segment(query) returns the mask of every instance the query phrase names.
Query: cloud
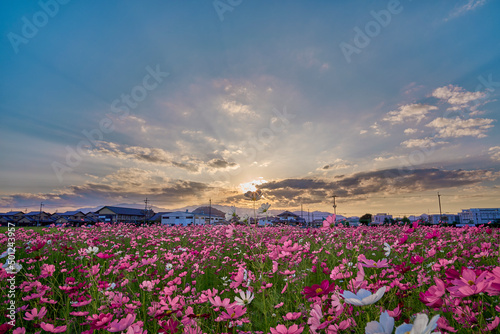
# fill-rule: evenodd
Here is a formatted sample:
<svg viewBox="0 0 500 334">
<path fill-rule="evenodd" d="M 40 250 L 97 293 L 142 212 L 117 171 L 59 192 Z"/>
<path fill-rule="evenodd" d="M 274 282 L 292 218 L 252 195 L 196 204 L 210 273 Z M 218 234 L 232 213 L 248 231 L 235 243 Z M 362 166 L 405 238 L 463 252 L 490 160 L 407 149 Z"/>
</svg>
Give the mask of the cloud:
<svg viewBox="0 0 500 334">
<path fill-rule="evenodd" d="M 256 117 L 257 115 L 251 108 L 249 105 L 247 105 L 240 103 L 236 101 L 226 100 L 221 103 L 221 109 L 231 116 L 239 115 L 243 115 Z"/>
<path fill-rule="evenodd" d="M 336 170 L 349 168 L 353 168 L 357 167 L 357 165 L 351 163 L 339 158 L 340 159 L 337 159 L 332 163 L 325 165 L 321 167 L 317 168 L 317 170 L 321 171 Z"/>
<path fill-rule="evenodd" d="M 488 129 L 493 127 L 492 123 L 495 121 L 492 119 L 486 119 L 482 118 L 468 119 L 465 120 L 458 117 L 454 119 L 439 117 L 430 122 L 425 126 L 435 128 L 438 132 L 438 137 L 445 138 L 456 138 L 460 137 L 469 136 L 480 138 L 486 137 L 485 133 Z"/>
<path fill-rule="evenodd" d="M 2 197 L 0 201 L 0 206 L 7 207 L 37 207 L 42 200 L 47 207 L 63 207 L 111 205 L 124 202 L 133 203 L 140 203 L 146 197 L 151 200 L 153 204 L 166 207 L 190 203 L 195 204 L 204 199 L 210 193 L 214 193 L 219 190 L 206 183 L 168 178 L 160 171 L 150 171 L 137 168 L 122 168 L 113 173 L 83 184 L 69 186 L 58 192 L 33 194 L 20 193 Z"/>
<path fill-rule="evenodd" d="M 417 129 L 409 128 L 408 128 L 404 130 L 404 134 L 408 135 L 417 133 L 418 131 Z"/>
<path fill-rule="evenodd" d="M 500 146 L 496 146 L 489 148 L 488 152 L 489 152 L 491 159 L 496 161 L 500 161 Z"/>
<path fill-rule="evenodd" d="M 390 135 L 382 128 L 381 127 L 376 121 L 374 124 L 369 127 L 374 131 L 374 133 L 375 135 L 384 136 L 386 137 Z M 362 131 L 364 131 L 363 129 Z"/>
<path fill-rule="evenodd" d="M 426 169 L 390 169 L 358 173 L 347 176 L 336 176 L 332 180 L 310 179 L 287 179 L 269 182 L 258 186 L 263 192 L 266 198 L 282 206 L 296 206 L 302 203 L 325 203 L 333 192 L 339 196 L 351 198 L 381 193 L 404 193 L 457 187 L 475 184 L 489 180 L 494 180 L 500 177 L 499 173 L 483 170 L 474 170 L 470 171 L 460 170 L 442 170 L 434 168 Z"/>
<path fill-rule="evenodd" d="M 387 121 L 393 124 L 402 123 L 406 121 L 414 121 L 419 122 L 426 117 L 429 111 L 438 109 L 437 107 L 425 104 L 409 104 L 407 105 L 400 106 L 398 110 L 391 111 L 385 115 L 387 116 L 382 119 L 385 121 Z"/>
<path fill-rule="evenodd" d="M 450 13 L 448 18 L 444 20 L 447 21 L 454 18 L 457 18 L 464 15 L 468 12 L 475 10 L 475 9 L 483 6 L 487 1 L 488 0 L 469 0 L 464 4 L 456 8 Z"/>
<path fill-rule="evenodd" d="M 428 138 L 418 139 L 410 139 L 405 141 L 400 144 L 408 148 L 421 147 L 419 148 L 433 147 L 438 145 L 447 144 L 447 142 L 442 141 L 438 142 L 434 142 L 434 138 L 426 137 Z"/>
<path fill-rule="evenodd" d="M 200 159 L 185 155 L 179 156 L 159 148 L 151 148 L 136 146 L 127 146 L 109 142 L 101 142 L 91 152 L 91 156 L 102 157 L 110 157 L 142 163 L 156 164 L 183 169 L 189 172 L 198 173 L 203 169 L 212 172 L 220 170 L 234 169 L 240 166 L 236 163 L 227 161 L 222 158 L 214 158 L 206 162 Z"/>
<path fill-rule="evenodd" d="M 469 103 L 486 97 L 486 93 L 482 92 L 470 92 L 458 86 L 454 86 L 450 84 L 450 85 L 437 88 L 433 91 L 432 96 L 445 101 L 451 105 L 450 110 L 457 110 L 465 108 L 469 106 Z M 475 110 L 476 106 L 472 106 L 471 109 Z"/>
</svg>

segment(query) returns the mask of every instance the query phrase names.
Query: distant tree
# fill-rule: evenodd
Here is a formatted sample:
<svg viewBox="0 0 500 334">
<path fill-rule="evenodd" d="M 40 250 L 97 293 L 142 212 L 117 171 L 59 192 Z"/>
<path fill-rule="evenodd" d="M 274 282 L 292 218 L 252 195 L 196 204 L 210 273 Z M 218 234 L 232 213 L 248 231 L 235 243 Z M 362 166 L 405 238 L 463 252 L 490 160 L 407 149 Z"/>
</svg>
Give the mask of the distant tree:
<svg viewBox="0 0 500 334">
<path fill-rule="evenodd" d="M 359 220 L 360 224 L 365 225 L 369 225 L 371 223 L 372 219 L 372 214 L 368 213 L 367 213 L 362 216 L 361 216 Z"/>
<path fill-rule="evenodd" d="M 408 217 L 404 216 L 401 221 L 404 223 L 402 224 L 410 224 L 411 222 L 409 218 Z"/>
<path fill-rule="evenodd" d="M 389 224 L 390 223 L 390 219 L 387 217 L 385 217 L 384 220 L 384 224 Z"/>
</svg>

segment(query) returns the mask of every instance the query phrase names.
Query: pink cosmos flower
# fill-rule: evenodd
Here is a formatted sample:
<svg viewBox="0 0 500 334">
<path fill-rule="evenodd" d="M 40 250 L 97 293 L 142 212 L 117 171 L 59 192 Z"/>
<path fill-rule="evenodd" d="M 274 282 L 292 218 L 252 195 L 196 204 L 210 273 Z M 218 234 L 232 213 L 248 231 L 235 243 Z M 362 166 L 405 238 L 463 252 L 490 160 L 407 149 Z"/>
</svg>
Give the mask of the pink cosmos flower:
<svg viewBox="0 0 500 334">
<path fill-rule="evenodd" d="M 330 228 L 335 226 L 336 216 L 335 214 L 332 215 L 327 217 L 323 222 L 323 228 Z"/>
<path fill-rule="evenodd" d="M 19 328 L 16 328 L 13 332 L 13 334 L 24 334 L 26 333 L 26 329 L 23 327 Z"/>
<path fill-rule="evenodd" d="M 408 237 L 408 235 L 405 235 L 399 239 L 398 242 L 399 244 L 403 244 L 407 241 Z"/>
<path fill-rule="evenodd" d="M 491 295 L 500 295 L 500 267 L 495 267 L 492 271 L 489 276 L 490 280 L 490 284 L 488 288 L 487 287 L 486 292 Z"/>
<path fill-rule="evenodd" d="M 419 299 L 428 306 L 434 308 L 438 308 L 443 305 L 443 301 L 441 297 L 446 293 L 446 288 L 444 282 L 438 278 L 434 277 L 434 280 L 436 284 L 435 286 L 431 286 L 426 292 L 420 292 Z"/>
<path fill-rule="evenodd" d="M 110 332 L 120 332 L 125 330 L 132 325 L 136 318 L 136 314 L 128 314 L 127 316 L 119 321 L 116 319 L 112 322 L 110 323 L 108 329 L 106 329 Z"/>
<path fill-rule="evenodd" d="M 458 279 L 452 280 L 451 282 L 454 286 L 448 288 L 448 290 L 453 296 L 460 297 L 464 297 L 473 295 L 484 291 L 488 288 L 491 277 L 489 278 L 487 277 L 489 273 L 485 270 L 481 275 L 477 276 L 475 271 L 467 268 L 465 268 L 462 273 L 462 276 Z"/>
<path fill-rule="evenodd" d="M 208 298 L 211 304 L 216 307 L 220 307 L 229 308 L 236 304 L 237 303 L 231 303 L 229 298 L 225 298 L 223 301 L 219 296 L 214 297 L 216 298 L 208 297 Z"/>
<path fill-rule="evenodd" d="M 92 330 L 96 330 L 105 328 L 110 321 L 111 321 L 113 317 L 114 316 L 110 313 L 106 314 L 102 314 L 96 315 L 98 314 L 94 314 L 91 316 L 87 317 L 87 320 L 91 321 L 90 325 Z"/>
<path fill-rule="evenodd" d="M 41 322 L 40 325 L 41 328 L 45 331 L 53 333 L 61 333 L 66 331 L 67 327 L 68 326 L 63 326 L 55 327 L 54 325 Z"/>
<path fill-rule="evenodd" d="M 497 315 L 493 321 L 491 321 L 493 322 L 487 325 L 487 329 L 490 331 L 493 331 L 493 329 L 497 328 L 500 323 L 500 319 Z"/>
<path fill-rule="evenodd" d="M 283 316 L 284 321 L 285 320 L 290 320 L 290 321 L 298 319 L 302 314 L 303 313 L 297 312 L 290 312 Z"/>
<path fill-rule="evenodd" d="M 329 284 L 331 283 L 327 280 L 323 280 L 321 284 L 320 285 L 314 284 L 310 287 L 306 286 L 302 292 L 303 295 L 308 299 L 322 295 L 328 294 L 329 293 L 335 289 L 335 283 Z"/>
<path fill-rule="evenodd" d="M 286 328 L 286 326 L 279 324 L 281 325 L 277 325 L 276 328 L 270 328 L 271 333 L 274 334 L 298 334 L 302 333 L 304 328 L 299 326 L 295 324 L 291 326 L 288 328 Z"/>
<path fill-rule="evenodd" d="M 424 260 L 424 258 L 418 255 L 417 255 L 410 257 L 410 262 L 415 265 L 418 264 L 422 263 Z"/>
<path fill-rule="evenodd" d="M 89 300 L 80 301 L 82 302 L 72 303 L 71 306 L 74 307 L 78 307 L 85 306 L 91 303 L 92 301 L 92 299 L 87 299 Z"/>
<path fill-rule="evenodd" d="M 226 311 L 223 311 L 219 317 L 218 316 L 219 321 L 232 320 L 236 319 L 240 317 L 246 313 L 247 309 L 241 306 L 241 305 L 237 305 L 235 306 L 226 308 Z"/>
<path fill-rule="evenodd" d="M 373 268 L 379 268 L 388 267 L 388 263 L 387 259 L 383 259 L 378 261 L 371 260 L 366 258 L 364 254 L 362 254 L 358 256 L 358 261 L 360 261 L 362 262 L 364 267 Z"/>
<path fill-rule="evenodd" d="M 37 318 L 41 319 L 46 315 L 47 311 L 45 307 L 42 307 L 38 313 L 38 310 L 35 308 L 34 307 L 31 311 L 31 313 L 26 311 L 24 319 L 30 321 L 34 320 Z"/>
<path fill-rule="evenodd" d="M 455 328 L 451 327 L 448 321 L 445 317 L 440 317 L 437 322 L 438 327 L 441 329 L 451 332 L 457 332 L 457 330 Z"/>
<path fill-rule="evenodd" d="M 41 268 L 41 275 L 44 279 L 45 278 L 49 277 L 53 275 L 55 271 L 55 265 L 51 265 L 44 263 Z"/>
<path fill-rule="evenodd" d="M 70 315 L 77 316 L 86 316 L 90 313 L 87 311 L 73 311 L 75 312 L 70 312 Z"/>
</svg>

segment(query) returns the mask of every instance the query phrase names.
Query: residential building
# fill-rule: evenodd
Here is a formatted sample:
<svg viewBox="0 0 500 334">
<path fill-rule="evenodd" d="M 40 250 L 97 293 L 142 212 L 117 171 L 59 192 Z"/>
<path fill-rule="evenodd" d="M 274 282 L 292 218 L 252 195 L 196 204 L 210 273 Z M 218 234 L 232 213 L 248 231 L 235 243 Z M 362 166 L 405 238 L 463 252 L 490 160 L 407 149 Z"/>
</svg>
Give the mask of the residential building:
<svg viewBox="0 0 500 334">
<path fill-rule="evenodd" d="M 379 213 L 377 214 L 372 216 L 372 220 L 371 224 L 374 225 L 378 225 L 383 224 L 388 221 L 390 222 L 393 217 L 394 216 L 384 213 Z"/>
<path fill-rule="evenodd" d="M 435 214 L 431 214 L 433 215 L 428 215 L 428 221 L 430 224 L 449 223 L 449 224 L 456 223 L 460 223 L 460 217 L 459 215 L 449 214 L 441 214 L 443 215 Z"/>
<path fill-rule="evenodd" d="M 143 209 L 127 208 L 110 206 L 106 206 L 96 211 L 100 221 L 105 222 L 114 222 L 135 223 L 139 223 L 144 222 L 145 218 L 147 218 L 145 214 L 145 210 Z M 148 217 L 154 216 L 154 212 L 150 210 L 146 212 Z"/>
<path fill-rule="evenodd" d="M 223 219 L 219 217 L 215 216 L 210 216 L 209 214 L 189 212 L 187 209 L 185 212 L 179 211 L 167 213 L 162 216 L 161 221 L 162 225 L 175 226 L 201 225 L 209 224 L 215 224 L 223 221 Z M 209 223 L 209 218 L 212 220 Z"/>
<path fill-rule="evenodd" d="M 500 208 L 473 208 L 469 209 L 464 209 L 459 215 L 460 219 L 460 223 L 465 224 L 472 223 L 476 225 L 486 224 L 494 221 L 500 218 Z"/>
</svg>

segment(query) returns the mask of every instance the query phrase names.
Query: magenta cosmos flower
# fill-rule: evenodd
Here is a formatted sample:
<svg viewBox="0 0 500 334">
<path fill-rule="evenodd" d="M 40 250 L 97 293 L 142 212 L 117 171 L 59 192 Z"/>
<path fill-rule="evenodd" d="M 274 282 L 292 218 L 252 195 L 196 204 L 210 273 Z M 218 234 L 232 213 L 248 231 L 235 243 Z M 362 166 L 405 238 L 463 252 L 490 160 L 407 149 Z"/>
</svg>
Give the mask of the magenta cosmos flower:
<svg viewBox="0 0 500 334">
<path fill-rule="evenodd" d="M 481 275 L 477 276 L 475 271 L 467 268 L 463 270 L 462 275 L 459 279 L 452 280 L 451 282 L 454 286 L 449 287 L 448 290 L 451 294 L 457 297 L 464 297 L 473 295 L 482 292 L 488 288 L 491 278 L 487 278 L 489 273 L 485 270 Z"/>
<path fill-rule="evenodd" d="M 54 325 L 42 322 L 40 325 L 41 328 L 45 331 L 53 333 L 61 333 L 66 331 L 67 327 L 68 326 L 63 326 L 55 327 Z"/>
<path fill-rule="evenodd" d="M 275 328 L 270 328 L 271 333 L 274 334 L 298 334 L 302 333 L 304 328 L 299 326 L 295 324 L 293 325 L 288 328 L 286 328 L 286 326 L 280 324 Z"/>
<path fill-rule="evenodd" d="M 307 299 L 311 298 L 330 293 L 330 292 L 334 290 L 335 286 L 333 282 L 330 286 L 330 282 L 328 280 L 324 280 L 320 285 L 314 284 L 312 286 L 308 287 L 304 287 L 304 289 L 302 293 Z"/>
</svg>

